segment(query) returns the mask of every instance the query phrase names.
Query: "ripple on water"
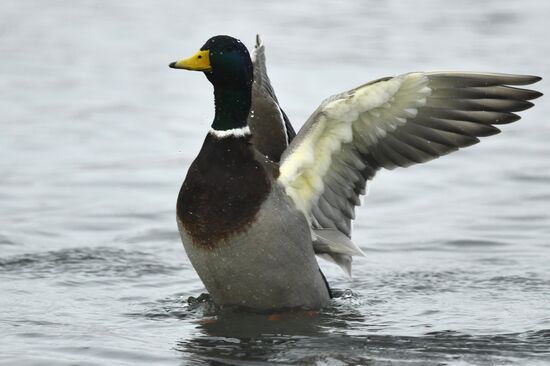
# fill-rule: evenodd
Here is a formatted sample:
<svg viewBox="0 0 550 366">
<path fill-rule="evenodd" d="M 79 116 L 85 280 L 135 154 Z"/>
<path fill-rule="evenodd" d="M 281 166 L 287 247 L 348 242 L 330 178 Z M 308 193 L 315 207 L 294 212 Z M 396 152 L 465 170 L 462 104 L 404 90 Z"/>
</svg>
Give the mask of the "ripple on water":
<svg viewBox="0 0 550 366">
<path fill-rule="evenodd" d="M 110 276 L 118 280 L 138 278 L 149 275 L 165 275 L 181 270 L 182 266 L 176 266 L 168 264 L 159 259 L 153 254 L 135 250 L 128 250 L 104 247 L 80 247 L 40 253 L 21 255 L 0 259 L 0 273 L 6 276 L 13 276 L 31 278 L 41 278 L 61 275 L 64 279 L 70 274 L 79 279 L 100 280 Z"/>
<path fill-rule="evenodd" d="M 452 247 L 467 248 L 480 247 L 478 248 L 495 247 L 502 247 L 508 245 L 506 242 L 494 240 L 470 239 L 461 239 L 457 240 L 453 240 L 445 241 L 444 244 Z"/>
<path fill-rule="evenodd" d="M 15 245 L 19 244 L 17 243 L 11 239 L 7 236 L 3 234 L 0 233 L 0 245 Z"/>
<path fill-rule="evenodd" d="M 507 290 L 515 289 L 523 292 L 528 291 L 541 291 L 543 294 L 550 286 L 550 280 L 548 279 L 540 278 L 536 273 L 526 273 L 523 275 L 505 275 L 492 277 L 488 279 L 478 281 L 478 285 L 482 288 L 498 289 Z"/>
<path fill-rule="evenodd" d="M 396 272 L 385 274 L 383 278 L 378 279 L 376 286 L 380 288 L 392 288 L 396 294 L 402 293 L 406 294 L 417 293 L 429 294 L 434 293 L 440 294 L 446 292 L 454 292 L 458 290 L 458 285 L 464 282 L 470 274 L 464 271 L 452 270 L 437 271 L 423 270 L 413 270 L 415 271 Z"/>
<path fill-rule="evenodd" d="M 242 329 L 242 319 L 220 318 L 201 325 L 202 334 L 194 338 L 178 342 L 176 349 L 186 355 L 188 359 L 216 362 L 221 365 L 257 364 L 278 363 L 322 365 L 365 365 L 374 364 L 441 365 L 455 362 L 472 360 L 477 364 L 494 364 L 495 360 L 500 364 L 514 364 L 519 360 L 544 361 L 550 354 L 543 341 L 547 341 L 547 331 L 479 336 L 473 336 L 452 331 L 446 331 L 427 333 L 421 336 L 405 336 L 372 334 L 353 336 L 335 331 L 324 332 L 322 319 L 315 319 L 307 321 L 303 319 L 287 319 L 284 329 L 293 329 L 294 332 L 277 333 L 277 324 L 270 325 L 274 333 L 251 336 L 253 337 L 229 335 L 229 330 Z M 262 324 L 263 328 L 269 327 L 269 321 L 258 318 L 254 323 Z M 533 342 L 531 338 L 536 338 L 538 342 Z"/>
<path fill-rule="evenodd" d="M 131 244 L 144 243 L 148 243 L 153 242 L 158 243 L 159 241 L 173 243 L 178 243 L 180 240 L 179 234 L 177 230 L 170 230 L 155 228 L 143 231 L 130 236 L 121 237 L 116 240 Z"/>
<path fill-rule="evenodd" d="M 175 294 L 165 298 L 160 299 L 154 302 L 144 302 L 141 304 L 145 309 L 140 312 L 125 313 L 126 316 L 135 317 L 144 317 L 148 319 L 175 318 L 179 319 L 190 318 L 195 318 L 199 320 L 206 317 L 228 316 L 228 314 L 233 314 L 238 317 L 242 316 L 246 318 L 249 314 L 256 314 L 247 309 L 242 309 L 238 307 L 221 307 L 215 304 L 211 297 L 208 293 L 203 293 L 197 297 L 193 296 L 187 297 L 182 294 Z M 364 302 L 360 295 L 348 289 L 344 290 L 336 289 L 332 289 L 334 297 L 332 300 L 331 305 L 324 309 L 320 314 L 338 314 L 338 321 L 345 321 L 364 320 L 358 309 Z M 289 314 L 293 314 L 292 310 Z"/>
<path fill-rule="evenodd" d="M 523 182 L 546 183 L 550 182 L 550 175 L 545 171 L 543 167 L 538 173 L 528 172 L 515 172 L 509 176 L 511 179 L 516 181 Z"/>
</svg>

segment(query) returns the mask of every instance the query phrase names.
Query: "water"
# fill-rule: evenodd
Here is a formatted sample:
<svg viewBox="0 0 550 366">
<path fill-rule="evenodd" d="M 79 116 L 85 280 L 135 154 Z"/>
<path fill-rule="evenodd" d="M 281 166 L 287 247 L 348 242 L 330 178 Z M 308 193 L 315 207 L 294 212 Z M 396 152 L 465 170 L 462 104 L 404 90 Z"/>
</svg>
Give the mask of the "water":
<svg viewBox="0 0 550 366">
<path fill-rule="evenodd" d="M 211 34 L 231 34 L 251 45 L 257 31 L 266 39 L 270 75 L 280 100 L 296 126 L 301 124 L 324 97 L 379 77 L 415 70 L 464 69 L 536 74 L 547 78 L 534 87 L 550 95 L 550 44 L 547 40 L 550 5 L 537 1 L 433 2 L 364 1 L 352 4 L 314 1 L 244 2 L 127 1 L 24 1 L 4 2 L 0 14 L 0 294 L 0 363 L 8 365 L 274 365 L 478 365 L 545 365 L 550 363 L 550 145 L 549 104 L 544 96 L 533 109 L 522 113 L 524 119 L 476 146 L 425 165 L 378 174 L 355 224 L 354 239 L 368 254 L 354 263 L 354 278 L 349 279 L 335 267 L 321 263 L 332 285 L 344 293 L 319 314 L 290 314 L 278 320 L 251 314 L 214 313 L 207 303 L 186 302 L 190 296 L 197 297 L 204 291 L 179 242 L 174 215 L 177 191 L 212 119 L 212 91 L 202 74 L 168 69 L 168 63 L 197 50 Z"/>
</svg>

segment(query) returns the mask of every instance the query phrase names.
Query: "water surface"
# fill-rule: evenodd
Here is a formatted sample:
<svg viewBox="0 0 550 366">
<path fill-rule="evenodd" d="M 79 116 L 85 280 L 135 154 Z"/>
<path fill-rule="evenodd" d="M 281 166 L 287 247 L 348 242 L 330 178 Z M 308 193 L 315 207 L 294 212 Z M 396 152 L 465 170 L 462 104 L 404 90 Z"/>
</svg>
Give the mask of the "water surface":
<svg viewBox="0 0 550 366">
<path fill-rule="evenodd" d="M 319 314 L 292 314 L 275 321 L 256 314 L 213 313 L 209 305 L 186 300 L 205 292 L 180 245 L 175 222 L 175 198 L 190 162 L 197 153 L 213 115 L 212 88 L 201 74 L 170 70 L 167 63 L 194 52 L 213 34 L 232 34 L 251 46 L 257 32 L 266 39 L 270 75 L 280 100 L 295 125 L 299 126 L 324 98 L 376 78 L 416 70 L 477 70 L 534 74 L 546 77 L 535 88 L 550 95 L 550 44 L 547 39 L 550 6 L 538 1 L 436 2 L 363 1 L 352 4 L 316 1 L 263 3 L 239 0 L 230 2 L 142 1 L 122 2 L 61 0 L 46 3 L 30 0 L 3 3 L 0 18 L 0 270 L 0 364 L 19 365 L 289 365 L 547 365 L 550 361 L 550 131 L 548 103 L 545 96 L 515 124 L 503 127 L 503 133 L 456 154 L 413 168 L 379 173 L 354 226 L 354 239 L 368 255 L 355 261 L 352 280 L 330 264 L 321 263 L 333 287 L 341 290 L 341 296 Z"/>
</svg>

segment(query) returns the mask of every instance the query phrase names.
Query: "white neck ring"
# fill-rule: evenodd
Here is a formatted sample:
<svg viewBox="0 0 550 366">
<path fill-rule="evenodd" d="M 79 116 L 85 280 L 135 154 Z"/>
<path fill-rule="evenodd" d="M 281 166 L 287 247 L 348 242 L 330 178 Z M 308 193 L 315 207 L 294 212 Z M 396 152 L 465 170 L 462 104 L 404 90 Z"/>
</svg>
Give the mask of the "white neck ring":
<svg viewBox="0 0 550 366">
<path fill-rule="evenodd" d="M 216 130 L 212 128 L 210 128 L 209 133 L 215 137 L 221 139 L 221 138 L 234 137 L 242 137 L 247 136 L 251 134 L 249 126 L 244 127 L 226 130 Z"/>
</svg>

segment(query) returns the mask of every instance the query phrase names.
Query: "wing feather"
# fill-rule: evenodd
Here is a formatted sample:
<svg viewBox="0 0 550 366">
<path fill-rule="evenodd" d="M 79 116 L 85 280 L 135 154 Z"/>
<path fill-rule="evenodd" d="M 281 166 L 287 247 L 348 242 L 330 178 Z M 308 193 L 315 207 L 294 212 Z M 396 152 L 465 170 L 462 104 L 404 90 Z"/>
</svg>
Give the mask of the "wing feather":
<svg viewBox="0 0 550 366">
<path fill-rule="evenodd" d="M 252 55 L 254 79 L 252 87 L 252 111 L 249 116 L 248 120 L 248 124 L 253 134 L 252 142 L 256 149 L 273 161 L 278 162 L 283 152 L 296 134 L 288 118 L 280 106 L 269 78 L 267 74 L 267 70 L 265 52 L 265 47 L 258 34 L 256 40 L 256 44 Z"/>
<path fill-rule="evenodd" d="M 539 92 L 527 89 L 524 89 L 500 85 L 502 86 L 478 87 L 471 87 L 461 88 L 445 87 L 437 89 L 437 93 L 430 96 L 433 99 L 442 98 L 451 99 L 455 98 L 478 99 L 493 99 L 516 100 L 523 100 L 523 101 L 535 99 L 543 95 Z"/>
<path fill-rule="evenodd" d="M 513 86 L 533 84 L 541 79 L 534 76 L 485 73 L 436 72 L 432 73 L 412 73 L 377 80 L 354 89 L 328 98 L 311 116 L 281 157 L 280 174 L 278 180 L 299 209 L 310 219 L 314 227 L 336 229 L 347 236 L 351 237 L 351 220 L 355 217 L 354 208 L 360 203 L 359 196 L 365 192 L 367 182 L 381 168 L 404 167 L 428 161 L 478 142 L 480 138 L 501 132 L 495 125 L 516 122 L 520 117 L 515 113 L 532 107 L 530 100 L 542 96 L 539 92 Z M 351 266 L 351 260 L 340 252 L 338 259 Z"/>
<path fill-rule="evenodd" d="M 527 109 L 533 106 L 533 104 L 527 101 L 522 100 L 504 99 L 492 99 L 488 98 L 476 99 L 468 99 L 458 98 L 454 99 L 446 98 L 435 98 L 429 101 L 429 105 L 435 108 L 440 108 L 444 109 L 451 108 L 457 110 L 480 111 L 507 112 L 507 111 L 516 112 Z"/>
</svg>

